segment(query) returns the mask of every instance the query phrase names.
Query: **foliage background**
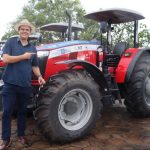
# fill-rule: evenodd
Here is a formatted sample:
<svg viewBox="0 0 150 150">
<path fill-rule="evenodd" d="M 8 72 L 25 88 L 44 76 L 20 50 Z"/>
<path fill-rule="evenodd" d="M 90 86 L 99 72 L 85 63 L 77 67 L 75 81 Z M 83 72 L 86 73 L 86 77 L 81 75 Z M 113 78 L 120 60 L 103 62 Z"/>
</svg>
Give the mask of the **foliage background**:
<svg viewBox="0 0 150 150">
<path fill-rule="evenodd" d="M 3 35 L 2 40 L 5 40 L 14 35 L 18 33 L 14 30 L 14 25 L 21 20 L 25 18 L 27 19 L 34 24 L 37 28 L 38 29 L 43 25 L 50 23 L 67 22 L 68 22 L 68 18 L 65 13 L 66 9 L 70 11 L 72 18 L 73 23 L 79 24 L 83 24 L 83 25 L 85 29 L 81 32 L 79 37 L 80 39 L 89 40 L 96 39 L 100 40 L 101 37 L 99 29 L 99 23 L 85 18 L 83 17 L 86 13 L 82 6 L 80 2 L 80 0 L 28 0 L 28 4 L 24 6 L 24 7 L 21 14 L 12 22 L 10 24 L 8 28 L 8 31 Z M 128 23 L 124 24 L 114 25 L 114 29 L 112 33 L 112 45 L 113 47 L 116 42 L 123 41 L 127 41 L 131 47 L 132 45 L 133 47 L 133 23 Z M 148 30 L 146 25 L 141 23 L 139 26 L 139 45 L 140 47 L 145 46 L 149 46 L 150 42 L 150 31 Z M 41 34 L 42 32 L 44 38 L 44 42 L 53 42 L 53 38 L 51 35 L 55 36 L 56 38 L 60 37 L 60 33 L 49 32 L 45 32 L 41 31 Z M 105 40 L 106 36 L 106 35 L 102 36 Z"/>
</svg>

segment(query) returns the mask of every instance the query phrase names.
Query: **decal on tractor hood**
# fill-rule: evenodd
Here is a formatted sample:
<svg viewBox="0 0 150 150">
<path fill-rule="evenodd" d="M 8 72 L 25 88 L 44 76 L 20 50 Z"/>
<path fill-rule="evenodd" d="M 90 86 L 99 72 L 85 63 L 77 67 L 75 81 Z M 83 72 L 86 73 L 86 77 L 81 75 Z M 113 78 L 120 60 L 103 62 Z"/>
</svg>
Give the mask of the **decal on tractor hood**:
<svg viewBox="0 0 150 150">
<path fill-rule="evenodd" d="M 65 47 L 73 45 L 85 44 L 96 45 L 100 45 L 100 41 L 94 40 L 89 41 L 85 41 L 75 40 L 77 41 L 72 41 L 60 42 L 48 44 L 40 45 L 42 46 L 37 46 L 37 50 L 41 50 L 45 49 L 43 50 L 50 49 L 54 49 L 58 48 Z"/>
<path fill-rule="evenodd" d="M 86 44 L 84 45 L 74 45 L 70 46 L 57 49 L 55 49 L 51 51 L 50 52 L 49 58 L 57 57 L 62 55 L 71 53 L 75 52 L 88 51 L 97 51 L 97 49 L 99 45 L 92 45 Z"/>
</svg>

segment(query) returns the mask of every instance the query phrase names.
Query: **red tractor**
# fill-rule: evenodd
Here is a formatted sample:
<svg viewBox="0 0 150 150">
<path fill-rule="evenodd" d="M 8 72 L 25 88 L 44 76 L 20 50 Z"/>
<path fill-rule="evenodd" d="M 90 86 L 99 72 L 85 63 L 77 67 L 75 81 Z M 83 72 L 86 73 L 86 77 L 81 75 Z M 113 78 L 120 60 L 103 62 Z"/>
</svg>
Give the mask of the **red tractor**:
<svg viewBox="0 0 150 150">
<path fill-rule="evenodd" d="M 145 18 L 141 14 L 129 10 L 121 9 L 108 9 L 88 14 L 84 17 L 95 20 L 101 23 L 101 31 L 103 32 L 107 31 L 107 44 L 100 44 L 100 42 L 94 40 L 90 41 L 82 41 L 78 40 L 61 42 L 41 45 L 37 47 L 37 53 L 39 58 L 41 71 L 46 83 L 43 87 L 39 87 L 37 80 L 33 77 L 32 83 L 33 89 L 32 101 L 35 106 L 34 115 L 38 125 L 42 133 L 49 141 L 66 142 L 81 138 L 88 134 L 94 126 L 98 118 L 100 118 L 103 106 L 115 103 L 115 99 L 121 101 L 124 97 L 126 107 L 129 112 L 136 117 L 150 117 L 150 48 L 137 48 L 138 43 L 137 40 L 137 21 Z M 112 51 L 109 47 L 111 34 L 111 25 L 123 23 L 133 21 L 134 21 L 134 48 L 128 48 L 126 42 L 122 42 L 116 43 L 115 47 Z"/>
</svg>

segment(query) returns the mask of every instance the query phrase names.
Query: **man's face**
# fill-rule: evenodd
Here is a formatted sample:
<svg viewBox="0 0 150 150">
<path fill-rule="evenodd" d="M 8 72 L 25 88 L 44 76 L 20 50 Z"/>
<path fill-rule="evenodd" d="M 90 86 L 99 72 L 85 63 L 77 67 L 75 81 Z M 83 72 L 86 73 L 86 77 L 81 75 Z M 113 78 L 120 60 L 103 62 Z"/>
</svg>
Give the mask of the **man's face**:
<svg viewBox="0 0 150 150">
<path fill-rule="evenodd" d="M 23 25 L 19 27 L 19 34 L 21 39 L 28 39 L 28 38 L 31 33 L 31 28 L 30 27 L 26 25 Z"/>
</svg>

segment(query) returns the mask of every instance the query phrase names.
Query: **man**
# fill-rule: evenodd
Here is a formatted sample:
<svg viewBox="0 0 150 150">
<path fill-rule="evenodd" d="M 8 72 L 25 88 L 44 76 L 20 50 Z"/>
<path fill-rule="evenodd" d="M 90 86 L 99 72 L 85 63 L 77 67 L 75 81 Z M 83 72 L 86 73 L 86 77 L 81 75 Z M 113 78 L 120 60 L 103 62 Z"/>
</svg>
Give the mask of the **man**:
<svg viewBox="0 0 150 150">
<path fill-rule="evenodd" d="M 2 97 L 3 95 L 3 104 L 2 125 L 2 142 L 0 146 L 0 150 L 4 150 L 5 149 L 10 145 L 11 127 L 11 116 L 14 106 L 15 103 L 17 103 L 17 111 L 18 109 L 17 116 L 17 131 L 18 141 L 22 144 L 26 144 L 27 142 L 25 138 L 26 118 L 26 112 L 27 102 L 29 98 L 31 91 L 31 81 L 32 71 L 38 79 L 39 84 L 45 84 L 45 80 L 42 77 L 38 66 L 38 62 L 37 58 L 36 49 L 33 45 L 29 43 L 28 39 L 30 34 L 34 32 L 35 28 L 27 19 L 25 19 L 15 26 L 15 29 L 19 32 L 19 37 L 9 39 L 6 43 L 3 49 L 3 61 L 7 64 L 3 77 L 4 84 Z"/>
</svg>

